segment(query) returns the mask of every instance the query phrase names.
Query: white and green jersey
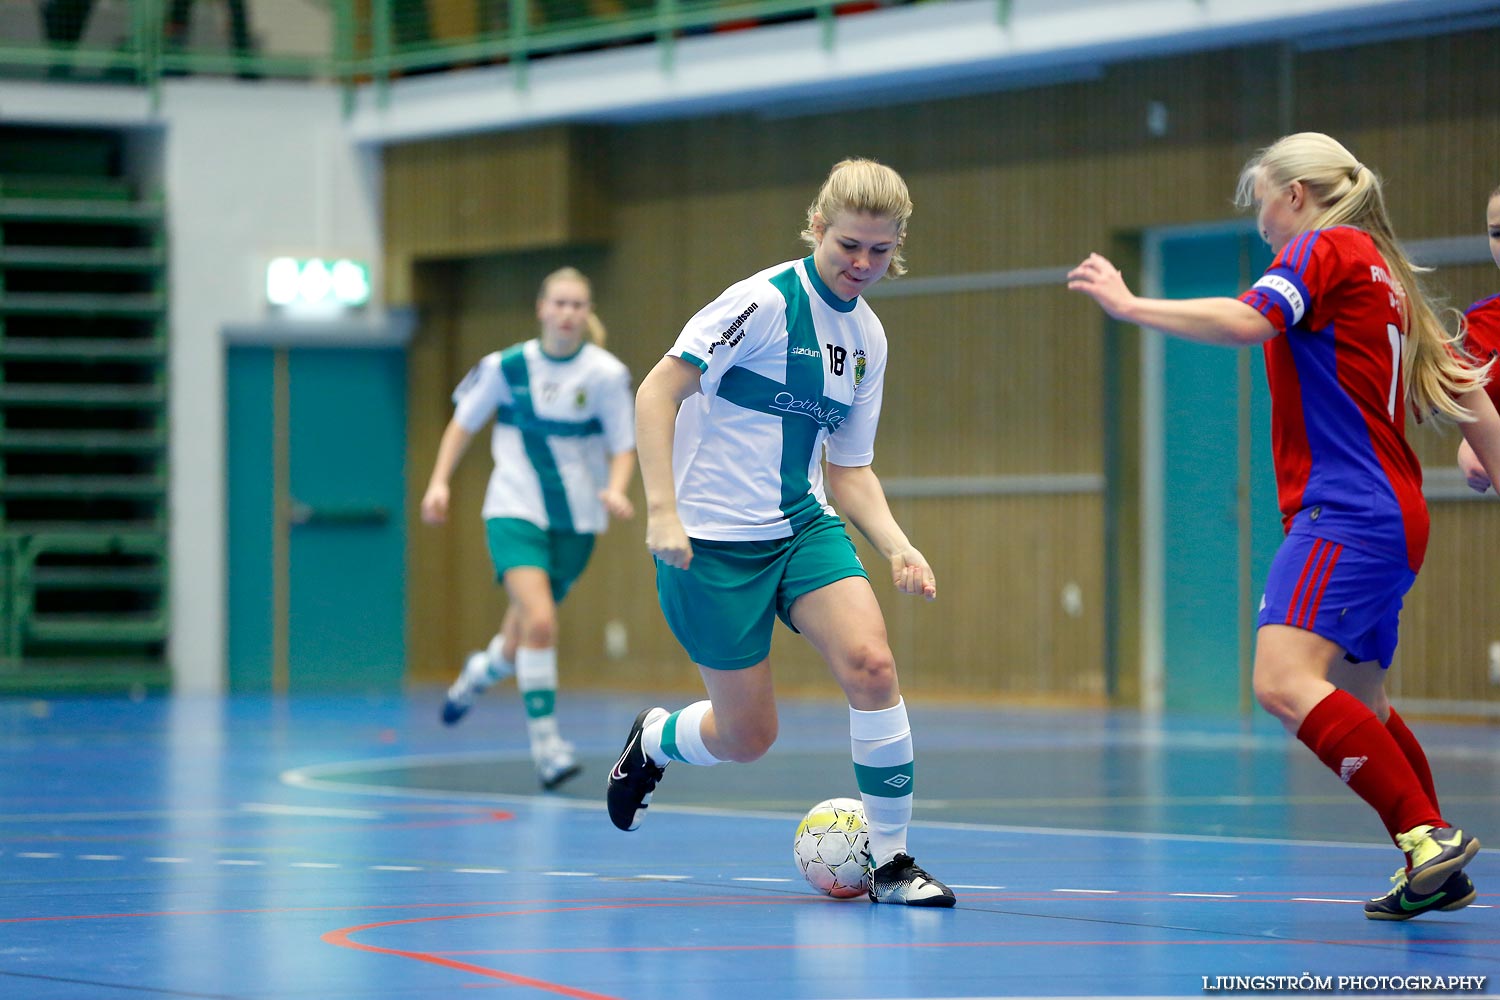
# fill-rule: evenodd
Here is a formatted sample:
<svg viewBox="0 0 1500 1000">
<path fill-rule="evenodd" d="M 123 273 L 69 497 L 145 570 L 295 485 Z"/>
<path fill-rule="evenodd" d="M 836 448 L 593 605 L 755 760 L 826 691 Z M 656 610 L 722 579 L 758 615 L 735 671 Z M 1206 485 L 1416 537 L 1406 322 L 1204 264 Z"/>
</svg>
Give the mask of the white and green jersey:
<svg viewBox="0 0 1500 1000">
<path fill-rule="evenodd" d="M 784 538 L 830 510 L 825 499 L 822 470 L 824 454 L 834 464 L 855 467 L 872 464 L 888 347 L 881 323 L 861 297 L 845 303 L 819 279 L 811 258 L 771 267 L 731 286 L 690 320 L 669 352 L 701 368 L 700 393 L 685 400 L 677 415 L 674 445 L 674 476 L 679 517 L 689 537 L 729 541 Z"/>
<path fill-rule="evenodd" d="M 587 342 L 569 358 L 550 357 L 534 339 L 485 356 L 465 377 L 453 394 L 456 421 L 474 434 L 493 422 L 491 450 L 494 462 L 482 509 L 483 518 L 520 518 L 546 530 L 598 533 L 605 529 L 608 517 L 597 495 L 607 484 L 608 456 L 634 449 L 633 401 L 628 369 L 608 351 Z"/>
</svg>

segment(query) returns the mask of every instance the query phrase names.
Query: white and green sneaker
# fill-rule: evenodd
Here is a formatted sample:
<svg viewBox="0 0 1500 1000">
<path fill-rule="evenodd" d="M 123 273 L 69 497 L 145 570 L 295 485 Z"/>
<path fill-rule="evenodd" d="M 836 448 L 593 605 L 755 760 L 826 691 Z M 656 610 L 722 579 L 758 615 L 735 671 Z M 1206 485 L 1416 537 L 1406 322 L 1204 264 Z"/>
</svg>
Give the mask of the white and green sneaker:
<svg viewBox="0 0 1500 1000">
<path fill-rule="evenodd" d="M 565 782 L 581 773 L 582 767 L 577 761 L 574 746 L 566 740 L 557 739 L 549 742 L 545 748 L 533 754 L 540 785 L 546 791 L 554 790 Z"/>
<path fill-rule="evenodd" d="M 496 665 L 486 651 L 475 651 L 466 658 L 465 664 L 458 677 L 448 690 L 441 714 L 442 722 L 446 725 L 454 725 L 470 710 L 479 694 L 483 693 L 489 686 L 513 673 L 513 668 L 508 670 Z"/>
</svg>

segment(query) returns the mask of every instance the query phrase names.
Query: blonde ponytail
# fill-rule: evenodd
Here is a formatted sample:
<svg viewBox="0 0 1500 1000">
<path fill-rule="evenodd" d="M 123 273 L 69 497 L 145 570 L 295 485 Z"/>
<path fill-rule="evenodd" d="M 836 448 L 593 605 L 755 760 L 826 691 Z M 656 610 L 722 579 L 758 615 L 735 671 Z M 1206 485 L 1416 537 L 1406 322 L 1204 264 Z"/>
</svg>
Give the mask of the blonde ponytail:
<svg viewBox="0 0 1500 1000">
<path fill-rule="evenodd" d="M 598 347 L 605 347 L 607 336 L 607 329 L 595 312 L 590 311 L 586 318 L 586 327 L 589 340 Z"/>
<path fill-rule="evenodd" d="M 1420 421 L 1425 413 L 1458 422 L 1470 422 L 1475 418 L 1454 398 L 1485 385 L 1489 366 L 1477 368 L 1467 361 L 1458 345 L 1464 329 L 1460 314 L 1457 334 L 1451 334 L 1438 317 L 1423 288 L 1419 275 L 1432 270 L 1414 264 L 1400 247 L 1388 218 L 1379 177 L 1333 138 L 1319 133 L 1298 133 L 1284 137 L 1252 158 L 1241 173 L 1236 200 L 1242 205 L 1254 204 L 1255 180 L 1264 177 L 1268 187 L 1285 187 L 1301 181 L 1313 204 L 1323 209 L 1307 228 L 1311 231 L 1345 225 L 1358 228 L 1369 234 L 1387 264 L 1398 295 L 1407 338 L 1402 362 L 1407 401 Z"/>
</svg>

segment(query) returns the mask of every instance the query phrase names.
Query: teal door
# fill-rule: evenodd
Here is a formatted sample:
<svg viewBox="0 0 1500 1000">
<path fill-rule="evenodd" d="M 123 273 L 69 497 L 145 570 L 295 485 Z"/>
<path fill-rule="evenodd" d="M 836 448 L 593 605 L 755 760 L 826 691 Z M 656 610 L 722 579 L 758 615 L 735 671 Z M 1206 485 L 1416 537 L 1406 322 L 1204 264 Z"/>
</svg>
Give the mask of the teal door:
<svg viewBox="0 0 1500 1000">
<path fill-rule="evenodd" d="M 405 670 L 405 356 L 403 348 L 291 348 L 258 346 L 231 346 L 227 357 L 229 682 L 234 691 L 388 691 L 399 689 Z"/>
<path fill-rule="evenodd" d="M 1281 537 L 1271 462 L 1269 399 L 1261 350 L 1203 346 L 1168 337 L 1163 340 L 1161 362 L 1161 577 L 1163 704 L 1170 711 L 1241 715 L 1252 709 L 1249 681 L 1253 658 L 1254 622 L 1267 569 Z M 1270 251 L 1251 229 L 1157 235 L 1154 252 L 1161 295 L 1170 298 L 1236 295 L 1252 283 L 1272 261 Z"/>
</svg>

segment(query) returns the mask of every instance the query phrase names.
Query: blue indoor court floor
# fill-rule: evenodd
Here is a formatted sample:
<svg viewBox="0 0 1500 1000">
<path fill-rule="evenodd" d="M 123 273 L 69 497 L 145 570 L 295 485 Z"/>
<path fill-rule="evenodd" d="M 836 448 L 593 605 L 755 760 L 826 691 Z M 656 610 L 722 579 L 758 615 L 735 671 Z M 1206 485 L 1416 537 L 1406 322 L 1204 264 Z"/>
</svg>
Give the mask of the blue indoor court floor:
<svg viewBox="0 0 1500 1000">
<path fill-rule="evenodd" d="M 587 771 L 560 793 L 540 794 L 527 758 L 521 710 L 512 688 L 489 693 L 457 728 L 440 726 L 436 688 L 389 697 L 0 700 L 0 997 L 15 1000 L 181 997 L 256 1000 L 497 996 L 695 1000 L 1149 995 L 1202 996 L 1218 976 L 1485 977 L 1485 994 L 1500 986 L 1500 726 L 1413 723 L 1430 752 L 1447 816 L 1496 842 L 1469 867 L 1481 897 L 1465 910 L 1402 922 L 1366 921 L 1360 902 L 1383 891 L 1400 858 L 1367 808 L 1269 720 L 1146 719 L 1134 713 L 988 709 L 912 703 L 918 758 L 913 854 L 960 895 L 956 910 L 937 911 L 833 901 L 814 894 L 795 871 L 790 844 L 797 818 L 816 800 L 855 793 L 843 705 L 825 701 L 784 701 L 780 743 L 756 765 L 669 769 L 644 826 L 630 835 L 612 829 L 602 808 L 604 778 L 643 697 L 562 694 L 558 710 L 564 734 L 577 743 Z"/>
</svg>

